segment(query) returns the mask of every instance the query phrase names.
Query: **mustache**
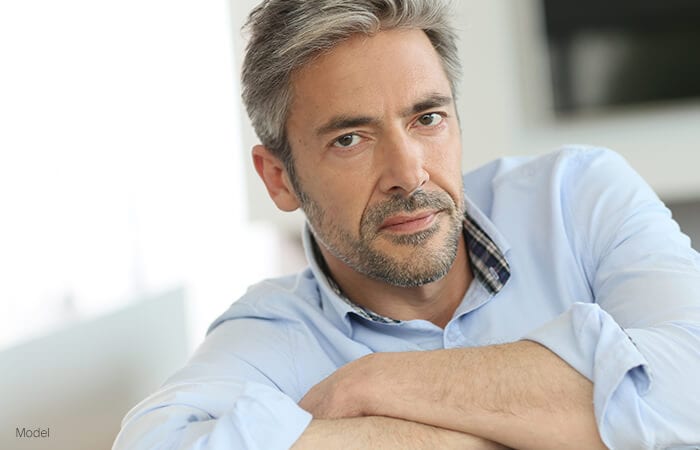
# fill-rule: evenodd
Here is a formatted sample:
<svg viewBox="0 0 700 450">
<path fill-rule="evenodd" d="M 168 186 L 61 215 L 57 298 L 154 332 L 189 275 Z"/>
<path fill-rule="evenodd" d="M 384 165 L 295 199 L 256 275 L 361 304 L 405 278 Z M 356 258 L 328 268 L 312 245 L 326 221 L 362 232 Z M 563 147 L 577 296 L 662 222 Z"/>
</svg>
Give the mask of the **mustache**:
<svg viewBox="0 0 700 450">
<path fill-rule="evenodd" d="M 408 197 L 395 195 L 384 201 L 367 209 L 361 221 L 361 232 L 363 236 L 374 233 L 387 218 L 398 213 L 410 213 L 421 209 L 444 210 L 452 210 L 456 209 L 456 205 L 452 199 L 446 192 L 436 191 L 427 192 L 422 190 L 418 190 Z"/>
</svg>

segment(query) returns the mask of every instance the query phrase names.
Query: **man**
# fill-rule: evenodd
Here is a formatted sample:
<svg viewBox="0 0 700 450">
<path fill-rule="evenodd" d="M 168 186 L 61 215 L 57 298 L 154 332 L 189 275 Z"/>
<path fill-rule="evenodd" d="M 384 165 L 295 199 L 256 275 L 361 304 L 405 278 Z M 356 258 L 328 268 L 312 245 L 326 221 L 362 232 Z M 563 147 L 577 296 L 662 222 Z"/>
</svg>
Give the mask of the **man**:
<svg viewBox="0 0 700 450">
<path fill-rule="evenodd" d="M 574 147 L 537 158 L 506 158 L 461 176 L 460 126 L 454 103 L 459 64 L 446 6 L 434 0 L 267 0 L 248 18 L 251 37 L 243 69 L 244 101 L 262 144 L 252 149 L 255 167 L 277 207 L 285 212 L 301 207 L 308 220 L 303 239 L 310 268 L 298 275 L 259 283 L 212 324 L 208 336 L 188 364 L 126 416 L 115 449 L 425 448 L 624 449 L 673 447 L 700 443 L 700 259 L 658 198 L 621 158 L 609 151 Z"/>
</svg>

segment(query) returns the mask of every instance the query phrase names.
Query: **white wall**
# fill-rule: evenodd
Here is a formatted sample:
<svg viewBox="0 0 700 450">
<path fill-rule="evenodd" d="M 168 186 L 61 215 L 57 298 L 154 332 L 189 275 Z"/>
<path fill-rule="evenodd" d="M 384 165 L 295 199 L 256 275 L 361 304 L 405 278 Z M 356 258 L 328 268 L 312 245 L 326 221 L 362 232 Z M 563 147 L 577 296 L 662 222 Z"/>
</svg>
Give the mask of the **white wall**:
<svg viewBox="0 0 700 450">
<path fill-rule="evenodd" d="M 667 205 L 672 212 L 673 217 L 679 224 L 682 230 L 691 240 L 692 247 L 699 251 L 700 251 L 700 200 L 694 200 L 696 201 L 677 202 L 673 202 Z"/>
<path fill-rule="evenodd" d="M 290 213 L 284 213 L 278 210 L 269 198 L 262 182 L 255 171 L 252 163 L 251 150 L 259 141 L 251 125 L 242 102 L 239 97 L 240 110 L 244 112 L 241 116 L 241 123 L 243 147 L 243 165 L 245 174 L 246 188 L 248 195 L 249 212 L 251 220 L 266 222 L 286 235 L 297 236 L 300 232 L 304 219 L 302 214 L 298 211 Z M 251 11 L 261 0 L 229 0 L 231 6 L 234 49 L 236 65 L 236 75 L 239 79 L 246 42 L 245 36 L 241 29 Z"/>
<path fill-rule="evenodd" d="M 125 412 L 175 371 L 204 336 L 207 326 L 254 282 L 279 271 L 279 239 L 273 230 L 250 224 L 245 190 L 237 78 L 234 72 L 230 6 L 226 0 L 212 2 L 152 0 L 93 1 L 89 0 L 24 0 L 20 2 L 0 2 L 0 311 L 0 397 L 3 403 L 1 448 L 109 448 Z M 51 440 L 16 441 L 16 426 L 52 426 Z M 181 287 L 174 299 L 153 303 L 141 301 Z"/>
<path fill-rule="evenodd" d="M 200 342 L 207 324 L 254 281 L 270 271 L 271 241 L 249 227 L 242 161 L 239 98 L 233 59 L 229 3 L 223 0 L 213 2 L 150 0 L 93 1 L 87 0 L 27 0 L 20 2 L 0 2 L 0 262 L 0 296 L 4 307 L 0 319 L 0 349 L 67 323 L 116 309 L 135 298 L 180 285 L 187 286 L 193 342 Z"/>
<path fill-rule="evenodd" d="M 507 48 L 494 49 L 500 59 L 512 61 L 510 68 L 514 77 L 514 96 L 509 97 L 508 108 L 516 111 L 500 130 L 511 137 L 508 152 L 525 154 L 542 152 L 565 143 L 587 143 L 610 147 L 622 154 L 654 188 L 663 199 L 675 201 L 688 200 L 700 197 L 700 177 L 697 172 L 700 161 L 700 99 L 625 107 L 613 111 L 587 114 L 575 119 L 555 119 L 548 106 L 551 102 L 551 95 L 546 85 L 548 71 L 542 26 L 538 19 L 540 0 L 524 0 L 517 2 L 498 1 L 492 3 L 507 3 L 510 26 L 501 29 L 507 36 Z M 488 84 L 484 78 L 483 82 L 492 92 L 499 88 L 496 84 Z M 595 53 L 589 56 L 589 66 L 595 63 Z"/>
<path fill-rule="evenodd" d="M 11 450 L 93 450 L 110 448 L 126 412 L 161 385 L 165 379 L 183 364 L 187 356 L 187 337 L 182 333 L 186 325 L 184 293 L 180 290 L 174 290 L 157 297 L 144 299 L 116 312 L 61 329 L 41 338 L 32 340 L 0 353 L 0 396 L 3 406 L 0 410 L 0 448 Z M 17 438 L 16 428 L 48 430 L 48 438 Z"/>
</svg>

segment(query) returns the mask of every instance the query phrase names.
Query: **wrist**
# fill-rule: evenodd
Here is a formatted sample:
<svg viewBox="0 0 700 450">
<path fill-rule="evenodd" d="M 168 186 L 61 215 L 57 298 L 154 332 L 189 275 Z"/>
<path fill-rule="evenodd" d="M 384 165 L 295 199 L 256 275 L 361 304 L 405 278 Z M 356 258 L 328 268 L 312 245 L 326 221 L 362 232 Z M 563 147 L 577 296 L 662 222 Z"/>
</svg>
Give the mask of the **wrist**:
<svg viewBox="0 0 700 450">
<path fill-rule="evenodd" d="M 381 393 L 380 391 L 383 384 L 381 377 L 383 372 L 380 368 L 382 354 L 373 353 L 357 359 L 353 363 L 356 376 L 351 377 L 352 383 L 348 388 L 348 392 L 359 409 L 362 416 L 376 416 L 381 415 L 379 398 Z"/>
</svg>

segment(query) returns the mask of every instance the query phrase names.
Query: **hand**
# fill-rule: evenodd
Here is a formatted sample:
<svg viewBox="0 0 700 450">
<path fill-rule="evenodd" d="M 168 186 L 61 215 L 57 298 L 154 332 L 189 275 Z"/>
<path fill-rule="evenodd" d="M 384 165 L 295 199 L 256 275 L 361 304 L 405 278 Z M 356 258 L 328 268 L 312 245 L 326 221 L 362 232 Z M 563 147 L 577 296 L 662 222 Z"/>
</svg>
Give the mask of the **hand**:
<svg viewBox="0 0 700 450">
<path fill-rule="evenodd" d="M 310 389 L 299 403 L 301 407 L 312 414 L 315 419 L 334 419 L 356 417 L 371 415 L 371 411 L 368 410 L 366 400 L 368 392 L 366 386 L 371 386 L 371 376 L 368 362 L 372 355 L 368 355 L 345 365 Z"/>
<path fill-rule="evenodd" d="M 351 448 L 429 448 L 491 450 L 508 450 L 506 446 L 469 434 L 396 418 L 378 416 L 378 407 L 372 405 L 372 389 L 377 387 L 385 391 L 387 381 L 381 381 L 380 376 L 387 371 L 387 366 L 399 366 L 391 353 L 371 354 L 345 365 L 310 389 L 298 404 L 315 417 L 311 425 L 294 448 L 317 448 L 310 444 L 322 442 L 321 448 L 341 448 L 351 442 Z M 326 445 L 334 439 L 342 439 L 343 444 Z M 371 426 L 366 433 L 361 433 L 362 426 Z M 404 438 L 410 438 L 410 444 L 399 442 Z M 323 431 L 320 439 L 316 434 Z M 347 428 L 350 434 L 342 433 Z M 352 436 L 352 440 L 348 442 L 348 436 Z M 391 442 L 381 440 L 390 438 Z M 368 439 L 365 445 L 363 439 Z M 406 370 L 405 366 L 399 370 Z"/>
</svg>

